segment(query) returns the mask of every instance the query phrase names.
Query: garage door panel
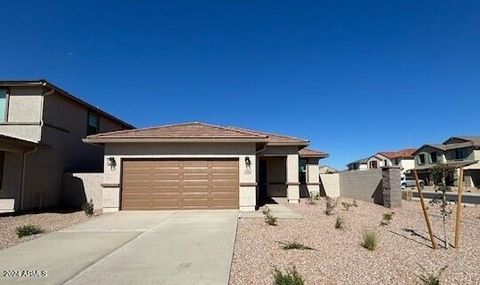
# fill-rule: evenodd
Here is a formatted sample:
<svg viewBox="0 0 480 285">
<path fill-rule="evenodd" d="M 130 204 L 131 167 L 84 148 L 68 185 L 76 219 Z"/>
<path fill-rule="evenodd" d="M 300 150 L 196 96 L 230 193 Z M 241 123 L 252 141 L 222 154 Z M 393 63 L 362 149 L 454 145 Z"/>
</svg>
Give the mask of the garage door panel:
<svg viewBox="0 0 480 285">
<path fill-rule="evenodd" d="M 182 192 L 184 196 L 189 193 L 204 193 L 208 194 L 209 192 L 209 188 L 207 187 L 190 187 L 188 188 L 183 188 L 183 190 Z"/>
<path fill-rule="evenodd" d="M 238 188 L 234 186 L 214 186 L 211 188 L 211 192 L 214 193 L 233 193 L 238 194 Z"/>
<path fill-rule="evenodd" d="M 210 161 L 206 160 L 183 160 L 182 163 L 183 168 L 194 167 L 208 167 Z"/>
<path fill-rule="evenodd" d="M 208 180 L 209 175 L 206 171 L 205 173 L 183 173 L 183 180 Z"/>
<path fill-rule="evenodd" d="M 238 163 L 238 161 L 236 160 L 212 160 L 211 163 L 212 166 L 222 166 L 237 167 Z"/>
<path fill-rule="evenodd" d="M 197 199 L 183 198 L 183 208 L 202 209 L 206 209 L 210 207 L 210 202 L 209 204 L 210 199 L 206 198 L 202 199 Z"/>
<path fill-rule="evenodd" d="M 148 197 L 144 198 L 129 198 L 124 200 L 122 204 L 124 209 L 131 208 L 138 208 L 145 207 L 145 205 L 149 205 L 150 201 L 150 198 Z"/>
<path fill-rule="evenodd" d="M 151 186 L 155 188 L 160 187 L 180 187 L 181 183 L 180 181 L 176 180 L 166 180 L 164 181 L 160 180 L 154 180 L 156 181 L 151 181 Z"/>
<path fill-rule="evenodd" d="M 237 200 L 237 197 L 231 193 L 215 193 L 211 195 L 212 200 L 220 200 L 224 199 L 233 200 Z"/>
<path fill-rule="evenodd" d="M 217 209 L 238 208 L 238 160 L 193 159 L 179 160 L 135 160 L 123 162 L 122 189 L 122 209 L 140 210 L 182 209 L 204 209 L 213 208 Z"/>
<path fill-rule="evenodd" d="M 164 198 L 166 199 L 161 198 L 163 199 L 152 199 L 151 209 L 177 209 L 181 207 L 181 199 L 172 199 Z"/>
<path fill-rule="evenodd" d="M 239 184 L 235 181 L 223 180 L 217 180 L 215 181 L 214 182 L 214 187 L 223 186 L 231 187 L 235 187 Z"/>
<path fill-rule="evenodd" d="M 155 173 L 151 175 L 152 179 L 157 180 L 180 180 L 181 178 L 181 174 L 177 172 L 178 173 Z"/>
<path fill-rule="evenodd" d="M 211 208 L 222 209 L 232 208 L 237 207 L 238 201 L 239 200 L 231 199 L 213 199 L 212 202 Z"/>
<path fill-rule="evenodd" d="M 220 180 L 232 180 L 236 181 L 238 180 L 238 176 L 237 173 L 215 173 L 215 172 L 210 175 L 212 175 L 212 179 L 215 180 L 219 179 Z"/>
</svg>

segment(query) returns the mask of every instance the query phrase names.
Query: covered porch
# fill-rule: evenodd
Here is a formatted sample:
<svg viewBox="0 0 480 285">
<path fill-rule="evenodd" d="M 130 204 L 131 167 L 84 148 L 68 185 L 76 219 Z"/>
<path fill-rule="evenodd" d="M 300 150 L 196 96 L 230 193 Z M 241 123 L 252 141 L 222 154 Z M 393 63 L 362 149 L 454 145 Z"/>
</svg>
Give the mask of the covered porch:
<svg viewBox="0 0 480 285">
<path fill-rule="evenodd" d="M 26 167 L 28 155 L 36 151 L 42 144 L 37 143 L 3 135 L 0 135 L 0 213 L 12 212 L 21 210 L 23 206 L 21 202 L 24 195 L 26 175 Z"/>
<path fill-rule="evenodd" d="M 319 170 L 318 163 L 320 159 L 329 156 L 325 153 L 297 146 L 290 147 L 268 146 L 265 149 L 257 154 L 257 161 L 258 165 L 257 172 L 257 180 L 258 184 L 257 191 L 257 206 L 260 207 L 269 203 L 275 203 L 276 198 L 282 197 L 287 199 L 288 203 L 298 203 L 301 198 L 306 198 L 312 195 L 319 195 L 320 191 Z"/>
</svg>

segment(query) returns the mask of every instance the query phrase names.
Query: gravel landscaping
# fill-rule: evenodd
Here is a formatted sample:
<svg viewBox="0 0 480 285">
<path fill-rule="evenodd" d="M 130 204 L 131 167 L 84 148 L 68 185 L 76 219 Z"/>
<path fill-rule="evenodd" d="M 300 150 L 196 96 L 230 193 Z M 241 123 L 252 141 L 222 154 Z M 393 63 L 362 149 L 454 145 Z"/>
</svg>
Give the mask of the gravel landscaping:
<svg viewBox="0 0 480 285">
<path fill-rule="evenodd" d="M 448 266 L 442 277 L 444 284 L 480 284 L 480 206 L 464 207 L 463 235 L 460 249 L 444 249 L 432 250 L 419 202 L 404 202 L 402 208 L 392 210 L 366 202 L 358 202 L 358 207 L 351 207 L 349 211 L 344 211 L 340 202 L 334 215 L 328 216 L 324 213 L 325 207 L 325 199 L 320 199 L 315 206 L 305 202 L 287 205 L 294 210 L 303 215 L 304 219 L 297 220 L 279 219 L 278 226 L 267 226 L 261 218 L 243 218 L 239 220 L 230 280 L 230 284 L 273 284 L 272 272 L 275 267 L 282 270 L 288 267 L 295 266 L 305 280 L 305 284 L 417 284 L 421 280 L 415 275 L 430 272 L 436 272 L 444 266 Z M 367 229 L 373 229 L 377 234 L 379 241 L 378 248 L 372 252 L 361 246 L 361 235 Z M 428 206 L 435 234 L 438 238 L 442 238 L 442 224 L 438 206 Z M 284 250 L 278 242 L 297 241 L 316 250 Z M 390 225 L 381 226 L 382 214 L 392 211 L 396 212 Z M 450 234 L 449 241 L 453 244 L 455 210 L 449 218 L 448 230 Z M 345 226 L 344 230 L 335 229 L 335 222 L 338 215 L 344 216 Z M 439 246 L 443 246 L 443 241 L 438 239 Z M 422 270 L 419 264 L 426 269 Z"/>
<path fill-rule="evenodd" d="M 91 218 L 86 216 L 84 211 L 77 211 L 73 212 L 56 212 L 40 213 L 6 216 L 0 216 L 0 250 L 16 245 L 23 242 L 37 238 L 45 234 L 65 228 L 75 224 L 81 223 Z M 43 229 L 44 233 L 18 238 L 16 232 L 16 227 L 31 224 L 39 226 Z"/>
</svg>

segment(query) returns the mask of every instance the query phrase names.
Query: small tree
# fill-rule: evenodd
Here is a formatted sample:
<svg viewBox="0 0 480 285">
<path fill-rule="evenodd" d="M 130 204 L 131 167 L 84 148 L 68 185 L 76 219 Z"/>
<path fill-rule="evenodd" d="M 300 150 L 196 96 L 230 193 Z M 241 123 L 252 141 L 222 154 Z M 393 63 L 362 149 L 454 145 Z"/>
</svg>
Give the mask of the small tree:
<svg viewBox="0 0 480 285">
<path fill-rule="evenodd" d="M 441 210 L 440 210 L 442 218 L 443 224 L 443 231 L 445 246 L 447 249 L 449 246 L 446 227 L 447 219 L 452 212 L 448 207 L 449 203 L 447 201 L 446 196 L 447 192 L 451 191 L 450 183 L 446 183 L 451 181 L 453 176 L 456 169 L 452 166 L 444 163 L 439 163 L 433 168 L 432 172 L 435 184 L 435 192 L 439 193 L 439 195 L 433 198 L 430 203 L 435 204 L 440 204 Z"/>
</svg>

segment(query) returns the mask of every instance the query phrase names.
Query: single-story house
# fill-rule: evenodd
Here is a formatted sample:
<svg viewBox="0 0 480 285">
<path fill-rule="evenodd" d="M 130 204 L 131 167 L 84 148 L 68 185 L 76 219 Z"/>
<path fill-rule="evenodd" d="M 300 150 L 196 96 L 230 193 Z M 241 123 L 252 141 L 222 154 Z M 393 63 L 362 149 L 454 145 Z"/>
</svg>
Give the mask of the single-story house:
<svg viewBox="0 0 480 285">
<path fill-rule="evenodd" d="M 103 180 L 103 211 L 134 210 L 205 209 L 239 209 L 243 211 L 253 211 L 271 197 L 280 196 L 286 197 L 290 203 L 298 203 L 301 196 L 319 192 L 319 160 L 328 156 L 326 153 L 305 148 L 310 144 L 308 140 L 287 136 L 234 127 L 218 126 L 204 123 L 193 122 L 96 134 L 85 138 L 84 142 L 103 145 L 105 152 Z"/>
</svg>

